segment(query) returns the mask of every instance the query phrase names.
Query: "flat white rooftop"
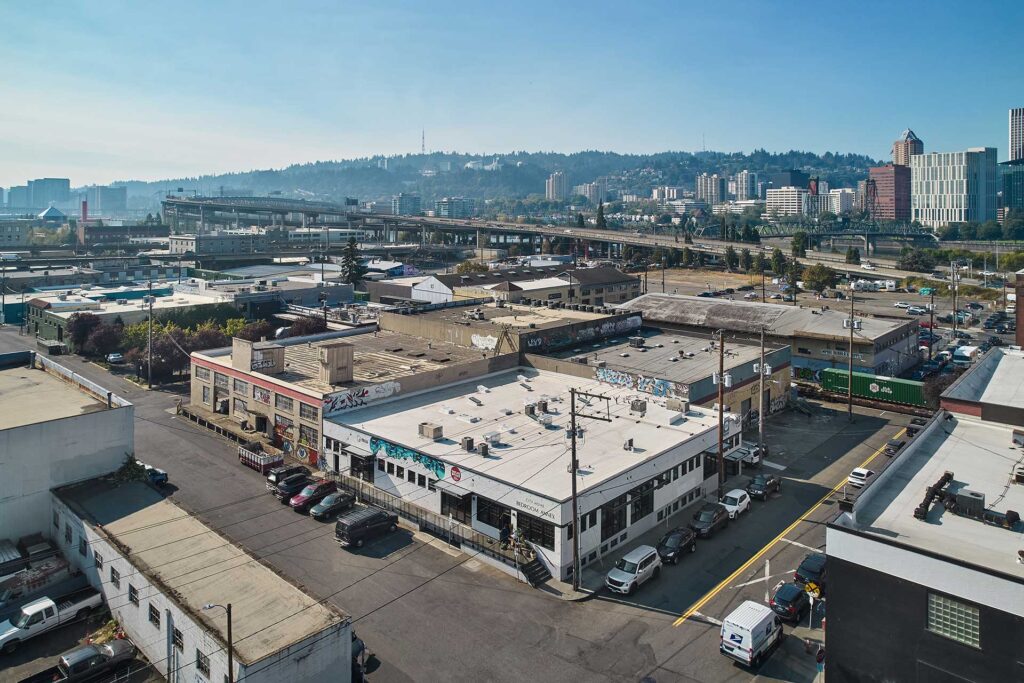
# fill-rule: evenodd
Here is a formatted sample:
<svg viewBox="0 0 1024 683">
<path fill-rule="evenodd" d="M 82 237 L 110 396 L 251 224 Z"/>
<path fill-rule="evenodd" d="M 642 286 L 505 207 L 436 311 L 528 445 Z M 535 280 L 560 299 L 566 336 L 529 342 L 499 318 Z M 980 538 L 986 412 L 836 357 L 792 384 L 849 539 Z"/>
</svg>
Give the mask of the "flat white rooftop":
<svg viewBox="0 0 1024 683">
<path fill-rule="evenodd" d="M 937 482 L 946 470 L 953 472 L 952 490 L 966 489 L 984 493 L 987 509 L 1003 513 L 1009 510 L 1024 512 L 1024 486 L 1009 482 L 1016 463 L 1020 463 L 1024 452 L 1012 443 L 1012 427 L 966 419 L 952 419 L 944 422 L 919 442 L 915 441 L 894 465 L 887 478 L 867 488 L 856 503 L 854 519 L 842 515 L 836 522 L 837 527 L 847 526 L 907 545 L 972 564 L 988 567 L 1013 576 L 1024 577 L 1024 566 L 1017 561 L 1017 551 L 1024 547 L 1024 532 L 1005 529 L 951 513 L 940 504 L 932 504 L 926 520 L 914 519 L 913 510 L 922 502 L 927 488 Z"/>
<path fill-rule="evenodd" d="M 203 622 L 226 643 L 226 618 L 221 610 L 203 611 L 206 603 L 231 604 L 233 612 L 233 638 L 237 657 L 246 664 L 251 664 L 318 633 L 347 618 L 338 611 L 317 601 L 273 572 L 237 546 L 227 541 L 196 518 L 141 482 L 116 482 L 111 479 L 96 479 L 55 490 L 56 495 L 103 536 L 131 549 L 130 561 L 168 597 L 176 600 L 196 621 Z"/>
<path fill-rule="evenodd" d="M 1006 349 L 997 347 L 993 349 L 980 360 L 974 368 L 945 392 L 944 397 L 1016 408 L 1024 408 L 1024 352 L 1018 349 Z"/>
<path fill-rule="evenodd" d="M 88 394 L 40 369 L 32 369 L 25 366 L 16 366 L 0 369 L 0 430 L 7 429 L 105 410 L 107 405 Z"/>
<path fill-rule="evenodd" d="M 570 388 L 610 397 L 610 401 L 593 400 L 588 406 L 578 399 L 577 410 L 610 417 L 610 422 L 584 419 L 577 421 L 584 431 L 577 447 L 584 492 L 683 443 L 717 429 L 717 413 L 695 408 L 685 416 L 664 407 L 665 400 L 587 379 L 543 371 L 519 369 L 344 413 L 335 421 L 470 471 L 462 474 L 464 481 L 473 471 L 515 487 L 521 487 L 560 502 L 571 497 L 571 482 L 567 474 L 570 446 L 567 430 L 570 418 Z M 461 448 L 461 437 L 470 436 L 479 444 L 489 432 L 501 435 L 486 457 Z M 524 405 L 546 399 L 551 424 L 546 426 L 524 412 Z M 436 441 L 418 435 L 422 421 L 442 426 L 443 438 Z M 643 416 L 630 412 L 630 399 L 646 400 L 648 408 Z M 633 440 L 633 450 L 623 448 L 628 438 Z"/>
</svg>

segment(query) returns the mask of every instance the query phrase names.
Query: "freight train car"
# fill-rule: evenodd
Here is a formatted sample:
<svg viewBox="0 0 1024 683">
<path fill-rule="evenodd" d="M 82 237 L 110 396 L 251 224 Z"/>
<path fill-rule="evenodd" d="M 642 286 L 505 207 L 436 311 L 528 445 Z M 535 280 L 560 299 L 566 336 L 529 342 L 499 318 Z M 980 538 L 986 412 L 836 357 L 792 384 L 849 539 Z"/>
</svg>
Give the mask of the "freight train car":
<svg viewBox="0 0 1024 683">
<path fill-rule="evenodd" d="M 853 372 L 853 396 L 885 402 L 921 407 L 926 407 L 922 382 L 874 375 L 866 373 Z M 825 369 L 820 372 L 822 390 L 846 395 L 848 391 L 848 371 L 839 369 Z"/>
</svg>

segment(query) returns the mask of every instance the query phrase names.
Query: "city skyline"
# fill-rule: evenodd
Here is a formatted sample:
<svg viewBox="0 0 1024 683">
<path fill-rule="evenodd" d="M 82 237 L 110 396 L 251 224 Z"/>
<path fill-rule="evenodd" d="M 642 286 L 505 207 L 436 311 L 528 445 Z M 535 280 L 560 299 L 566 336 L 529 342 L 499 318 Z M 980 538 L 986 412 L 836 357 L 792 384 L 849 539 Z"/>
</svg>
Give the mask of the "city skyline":
<svg viewBox="0 0 1024 683">
<path fill-rule="evenodd" d="M 786 13 L 748 1 L 726 15 L 708 6 L 689 9 L 686 23 L 650 19 L 675 14 L 676 6 L 657 3 L 631 15 L 610 4 L 553 6 L 530 3 L 478 13 L 460 11 L 459 4 L 366 6 L 299 3 L 286 15 L 239 3 L 213 7 L 186 1 L 173 13 L 122 3 L 60 5 L 60 11 L 42 12 L 37 5 L 0 7 L 0 21 L 15 28 L 0 49 L 7 70 L 6 99 L 24 104 L 0 111 L 0 187 L 20 184 L 30 177 L 70 177 L 74 186 L 123 180 L 153 180 L 278 167 L 314 161 L 419 152 L 424 128 L 428 150 L 499 154 L 519 149 L 572 152 L 591 148 L 635 154 L 670 150 L 854 152 L 885 160 L 899 131 L 912 127 L 934 151 L 953 151 L 980 146 L 996 147 L 1005 160 L 1007 111 L 1023 103 L 1012 95 L 1024 89 L 1024 75 L 1008 67 L 1022 50 L 1004 28 L 1024 19 L 1024 7 L 915 2 L 885 8 L 886 22 L 878 22 L 879 3 L 839 9 L 797 2 Z M 971 51 L 953 51 L 932 36 L 967 31 L 986 36 Z M 597 77 L 584 80 L 562 76 L 573 65 L 588 64 Z M 730 60 L 724 66 L 711 58 L 725 37 L 730 43 Z M 777 85 L 795 82 L 789 69 L 807 80 L 807 87 Z M 970 92 L 970 98 L 950 100 L 950 92 Z"/>
</svg>

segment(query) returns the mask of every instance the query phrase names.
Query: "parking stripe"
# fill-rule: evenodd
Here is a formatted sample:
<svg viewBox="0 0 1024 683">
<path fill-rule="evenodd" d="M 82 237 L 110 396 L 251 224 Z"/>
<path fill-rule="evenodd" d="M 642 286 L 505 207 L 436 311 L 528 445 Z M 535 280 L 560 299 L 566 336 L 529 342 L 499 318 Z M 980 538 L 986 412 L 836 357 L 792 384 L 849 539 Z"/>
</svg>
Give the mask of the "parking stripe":
<svg viewBox="0 0 1024 683">
<path fill-rule="evenodd" d="M 749 567 L 800 524 L 803 522 L 846 483 L 845 477 L 838 484 L 785 529 L 744 563 L 736 570 L 696 602 L 673 623 L 673 627 L 678 627 L 727 587 L 741 574 L 749 569 Z M 858 467 L 865 467 L 884 451 L 885 445 L 884 443 Z M 898 438 L 906 432 L 905 428 L 901 428 L 892 438 Z"/>
</svg>

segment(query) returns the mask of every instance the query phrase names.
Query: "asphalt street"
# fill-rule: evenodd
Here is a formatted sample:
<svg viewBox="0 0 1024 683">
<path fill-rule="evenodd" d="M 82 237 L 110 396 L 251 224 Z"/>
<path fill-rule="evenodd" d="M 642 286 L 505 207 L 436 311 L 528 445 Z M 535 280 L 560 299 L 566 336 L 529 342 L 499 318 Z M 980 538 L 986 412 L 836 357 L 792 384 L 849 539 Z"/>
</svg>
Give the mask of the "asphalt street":
<svg viewBox="0 0 1024 683">
<path fill-rule="evenodd" d="M 808 548 L 820 548 L 824 542 L 823 522 L 832 512 L 833 488 L 898 430 L 905 417 L 860 408 L 852 425 L 841 410 L 820 407 L 810 416 L 791 411 L 769 421 L 768 442 L 784 480 L 782 494 L 765 503 L 755 502 L 752 511 L 718 536 L 700 544 L 697 552 L 628 599 L 601 594 L 582 602 L 566 602 L 518 582 L 474 558 L 447 548 L 441 541 L 404 529 L 355 553 L 339 549 L 333 539 L 333 527 L 293 513 L 266 493 L 261 475 L 238 464 L 233 445 L 175 415 L 174 405 L 186 391 L 148 391 L 74 355 L 56 360 L 134 402 L 136 413 L 135 457 L 166 470 L 170 476 L 169 496 L 217 531 L 322 600 L 328 600 L 352 616 L 355 630 L 371 651 L 369 680 L 599 680 L 714 681 L 753 680 L 757 674 L 732 664 L 717 652 L 717 621 L 744 595 L 764 601 L 765 587 L 790 575 Z M 803 649 L 788 644 L 762 667 L 761 675 L 786 680 L 813 680 Z M 0 351 L 33 348 L 33 340 L 10 327 L 0 331 Z M 769 561 L 769 581 L 760 582 Z"/>
</svg>

